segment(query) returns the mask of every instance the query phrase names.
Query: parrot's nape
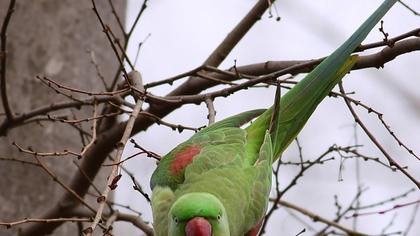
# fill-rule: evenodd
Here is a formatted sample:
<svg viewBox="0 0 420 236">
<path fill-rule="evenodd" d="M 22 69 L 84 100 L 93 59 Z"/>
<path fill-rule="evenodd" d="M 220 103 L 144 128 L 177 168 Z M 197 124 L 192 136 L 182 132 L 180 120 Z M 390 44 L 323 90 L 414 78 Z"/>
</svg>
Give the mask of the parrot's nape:
<svg viewBox="0 0 420 236">
<path fill-rule="evenodd" d="M 271 184 L 272 164 L 297 135 L 318 105 L 329 93 L 345 74 L 349 72 L 357 60 L 357 56 L 350 56 L 372 29 L 397 0 L 385 0 L 381 6 L 362 24 L 344 44 L 337 49 L 296 85 L 269 109 L 248 111 L 217 122 L 198 132 L 189 139 L 175 148 L 161 160 L 151 179 L 152 197 L 152 206 L 155 236 L 257 236 L 267 208 Z M 256 118 L 253 123 L 244 129 L 240 127 Z"/>
</svg>

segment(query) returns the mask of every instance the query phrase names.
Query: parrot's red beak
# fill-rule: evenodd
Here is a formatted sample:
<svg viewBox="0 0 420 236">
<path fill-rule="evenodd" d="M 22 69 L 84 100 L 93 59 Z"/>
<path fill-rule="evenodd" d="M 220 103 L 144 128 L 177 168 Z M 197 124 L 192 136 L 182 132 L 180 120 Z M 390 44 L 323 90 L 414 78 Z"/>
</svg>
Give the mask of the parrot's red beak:
<svg viewBox="0 0 420 236">
<path fill-rule="evenodd" d="M 211 225 L 205 218 L 201 217 L 194 217 L 187 222 L 185 229 L 186 236 L 211 236 L 212 234 L 212 227 Z"/>
</svg>

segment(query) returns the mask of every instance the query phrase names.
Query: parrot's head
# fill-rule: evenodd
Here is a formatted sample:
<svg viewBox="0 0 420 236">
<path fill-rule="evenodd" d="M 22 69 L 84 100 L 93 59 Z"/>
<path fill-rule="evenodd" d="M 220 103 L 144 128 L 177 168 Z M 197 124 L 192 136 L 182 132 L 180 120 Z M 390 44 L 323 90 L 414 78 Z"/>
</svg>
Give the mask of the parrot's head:
<svg viewBox="0 0 420 236">
<path fill-rule="evenodd" d="M 196 193 L 189 193 L 182 196 L 175 201 L 171 208 L 168 216 L 169 218 L 169 236 L 229 236 L 229 225 L 225 209 L 222 203 L 218 198 L 211 194 L 202 192 Z"/>
</svg>

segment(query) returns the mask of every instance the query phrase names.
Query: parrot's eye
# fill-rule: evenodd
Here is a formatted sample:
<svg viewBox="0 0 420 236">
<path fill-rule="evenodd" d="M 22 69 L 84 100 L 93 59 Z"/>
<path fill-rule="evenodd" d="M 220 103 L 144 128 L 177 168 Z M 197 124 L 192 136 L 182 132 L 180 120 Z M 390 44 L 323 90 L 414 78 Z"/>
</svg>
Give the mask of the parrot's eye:
<svg viewBox="0 0 420 236">
<path fill-rule="evenodd" d="M 221 215 L 220 213 L 217 217 L 217 220 L 220 221 L 221 219 Z"/>
<path fill-rule="evenodd" d="M 173 219 L 175 223 L 176 224 L 180 223 L 179 222 L 177 217 L 173 217 L 175 218 Z"/>
</svg>

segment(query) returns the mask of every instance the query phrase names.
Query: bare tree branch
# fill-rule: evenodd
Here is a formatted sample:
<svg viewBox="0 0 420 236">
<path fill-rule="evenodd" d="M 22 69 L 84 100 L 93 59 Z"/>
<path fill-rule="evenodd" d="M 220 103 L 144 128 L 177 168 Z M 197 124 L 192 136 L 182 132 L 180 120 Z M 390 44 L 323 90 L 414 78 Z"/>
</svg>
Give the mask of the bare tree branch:
<svg viewBox="0 0 420 236">
<path fill-rule="evenodd" d="M 111 190 L 113 190 L 117 187 L 117 183 L 121 176 L 122 175 L 117 175 L 119 171 L 121 158 L 126 144 L 131 135 L 132 130 L 136 119 L 143 105 L 143 99 L 138 99 L 136 105 L 129 118 L 125 129 L 120 141 L 117 145 L 117 151 L 116 156 L 114 159 L 114 164 L 109 175 L 107 179 L 107 184 L 104 190 L 101 195 L 98 199 L 99 206 L 95 217 L 93 222 L 90 227 L 83 231 L 88 235 L 92 235 L 102 216 L 102 213 L 104 209 L 106 201 Z M 144 90 L 143 83 L 140 73 L 136 71 L 132 71 L 129 75 L 129 79 L 131 84 L 140 90 Z"/>
<path fill-rule="evenodd" d="M 31 223 L 44 223 L 63 222 L 89 222 L 92 220 L 89 218 L 85 218 L 72 217 L 68 218 L 64 218 L 48 219 L 28 218 L 21 220 L 10 222 L 0 222 L 1 227 L 2 226 L 6 226 L 6 228 L 10 228 L 20 224 Z"/>
<path fill-rule="evenodd" d="M 12 15 L 14 11 L 15 2 L 17 2 L 14 0 L 10 0 L 8 9 L 5 17 L 1 27 L 0 38 L 0 86 L 1 96 L 2 102 L 6 117 L 10 122 L 14 119 L 13 113 L 9 103 L 7 94 L 6 77 L 6 67 L 7 49 L 6 51 L 7 45 L 7 29 Z"/>
<path fill-rule="evenodd" d="M 420 188 L 420 183 L 407 171 L 405 167 L 403 167 L 394 160 L 390 155 L 382 146 L 364 124 L 360 119 L 352 107 L 350 102 L 345 98 L 344 99 L 346 104 L 348 108 L 356 121 L 364 131 L 369 138 L 373 142 L 386 158 L 388 161 L 391 167 L 395 167 L 400 171 L 414 183 L 417 187 L 418 188 Z M 342 84 L 340 82 L 339 86 L 340 88 L 340 92 L 345 95 L 345 92 Z"/>
<path fill-rule="evenodd" d="M 280 205 L 297 211 L 311 218 L 313 221 L 318 222 L 318 221 L 326 224 L 340 230 L 344 232 L 350 236 L 367 236 L 367 234 L 361 233 L 345 227 L 335 222 L 329 220 L 323 217 L 311 212 L 308 210 L 283 200 L 279 200 L 278 203 Z"/>
<path fill-rule="evenodd" d="M 317 64 L 322 60 L 318 60 L 304 61 L 290 61 L 278 63 L 274 62 L 261 63 L 242 67 L 237 67 L 235 75 L 222 74 L 217 72 L 204 73 L 206 77 L 219 79 L 220 81 L 208 80 L 196 77 L 191 77 L 183 84 L 164 97 L 167 100 L 179 97 L 188 97 L 189 102 L 203 102 L 207 97 L 199 97 L 196 99 L 192 96 L 201 92 L 206 89 L 218 84 L 222 81 L 230 81 L 238 79 L 238 75 L 267 76 L 259 81 L 248 80 L 248 84 L 241 84 L 240 89 L 251 86 L 255 83 L 264 82 L 283 74 L 294 74 L 308 72 Z M 107 156 L 123 138 L 131 136 L 145 129 L 154 124 L 156 120 L 144 114 L 140 113 L 136 119 L 129 119 L 132 124 L 132 130 L 127 131 L 128 122 L 122 122 L 105 129 L 98 129 L 98 134 L 95 145 L 88 149 L 81 165 L 84 175 L 77 172 L 74 176 L 70 185 L 71 189 L 80 196 L 85 195 L 91 183 L 85 179 L 87 175 L 92 180 L 98 172 Z M 267 8 L 270 1 L 264 0 L 260 0 L 248 14 L 207 59 L 202 65 L 217 67 L 226 57 L 232 49 L 252 26 L 261 16 Z M 362 56 L 355 67 L 358 69 L 369 67 L 380 67 L 397 56 L 415 50 L 420 50 L 420 39 L 414 38 L 396 42 L 392 48 L 385 48 L 379 53 L 368 56 Z M 150 106 L 147 112 L 157 117 L 162 118 L 182 105 L 187 103 L 185 101 L 178 103 L 164 103 L 160 101 L 154 104 L 152 100 Z M 65 206 L 54 206 L 45 214 L 46 218 L 57 218 L 75 208 L 79 203 L 71 200 L 71 194 L 67 193 L 60 201 L 71 202 Z M 35 225 L 24 231 L 22 235 L 40 235 L 51 232 L 57 227 L 60 223 L 45 225 Z M 0 133 L 1 133 L 17 123 L 5 122 L 0 127 Z M 83 106 L 83 102 L 62 104 L 62 106 L 71 107 Z M 43 112 L 54 111 L 54 109 L 48 108 L 43 108 L 44 110 L 32 114 L 32 118 Z M 117 56 L 122 67 L 124 56 L 119 56 L 117 50 L 115 49 Z M 186 76 L 196 76 L 202 69 L 198 69 L 193 73 Z M 119 96 L 114 104 L 122 104 L 122 100 Z M 109 30 L 103 22 L 100 22 L 104 30 Z M 111 187 L 115 178 L 109 178 Z M 22 117 L 20 122 L 26 121 L 27 117 Z M 110 97 L 105 100 L 115 102 Z M 85 102 L 90 101 L 89 105 L 91 106 L 93 100 L 87 100 Z M 102 215 L 101 210 L 98 210 L 98 215 Z M 111 39 L 110 41 L 111 45 L 115 46 Z M 107 192 L 102 195 L 106 198 Z M 110 176 L 115 176 L 113 171 Z M 99 19 L 100 19 L 99 13 L 96 12 Z M 223 92 L 216 96 L 222 96 Z M 120 163 L 117 157 L 116 163 Z"/>
</svg>

